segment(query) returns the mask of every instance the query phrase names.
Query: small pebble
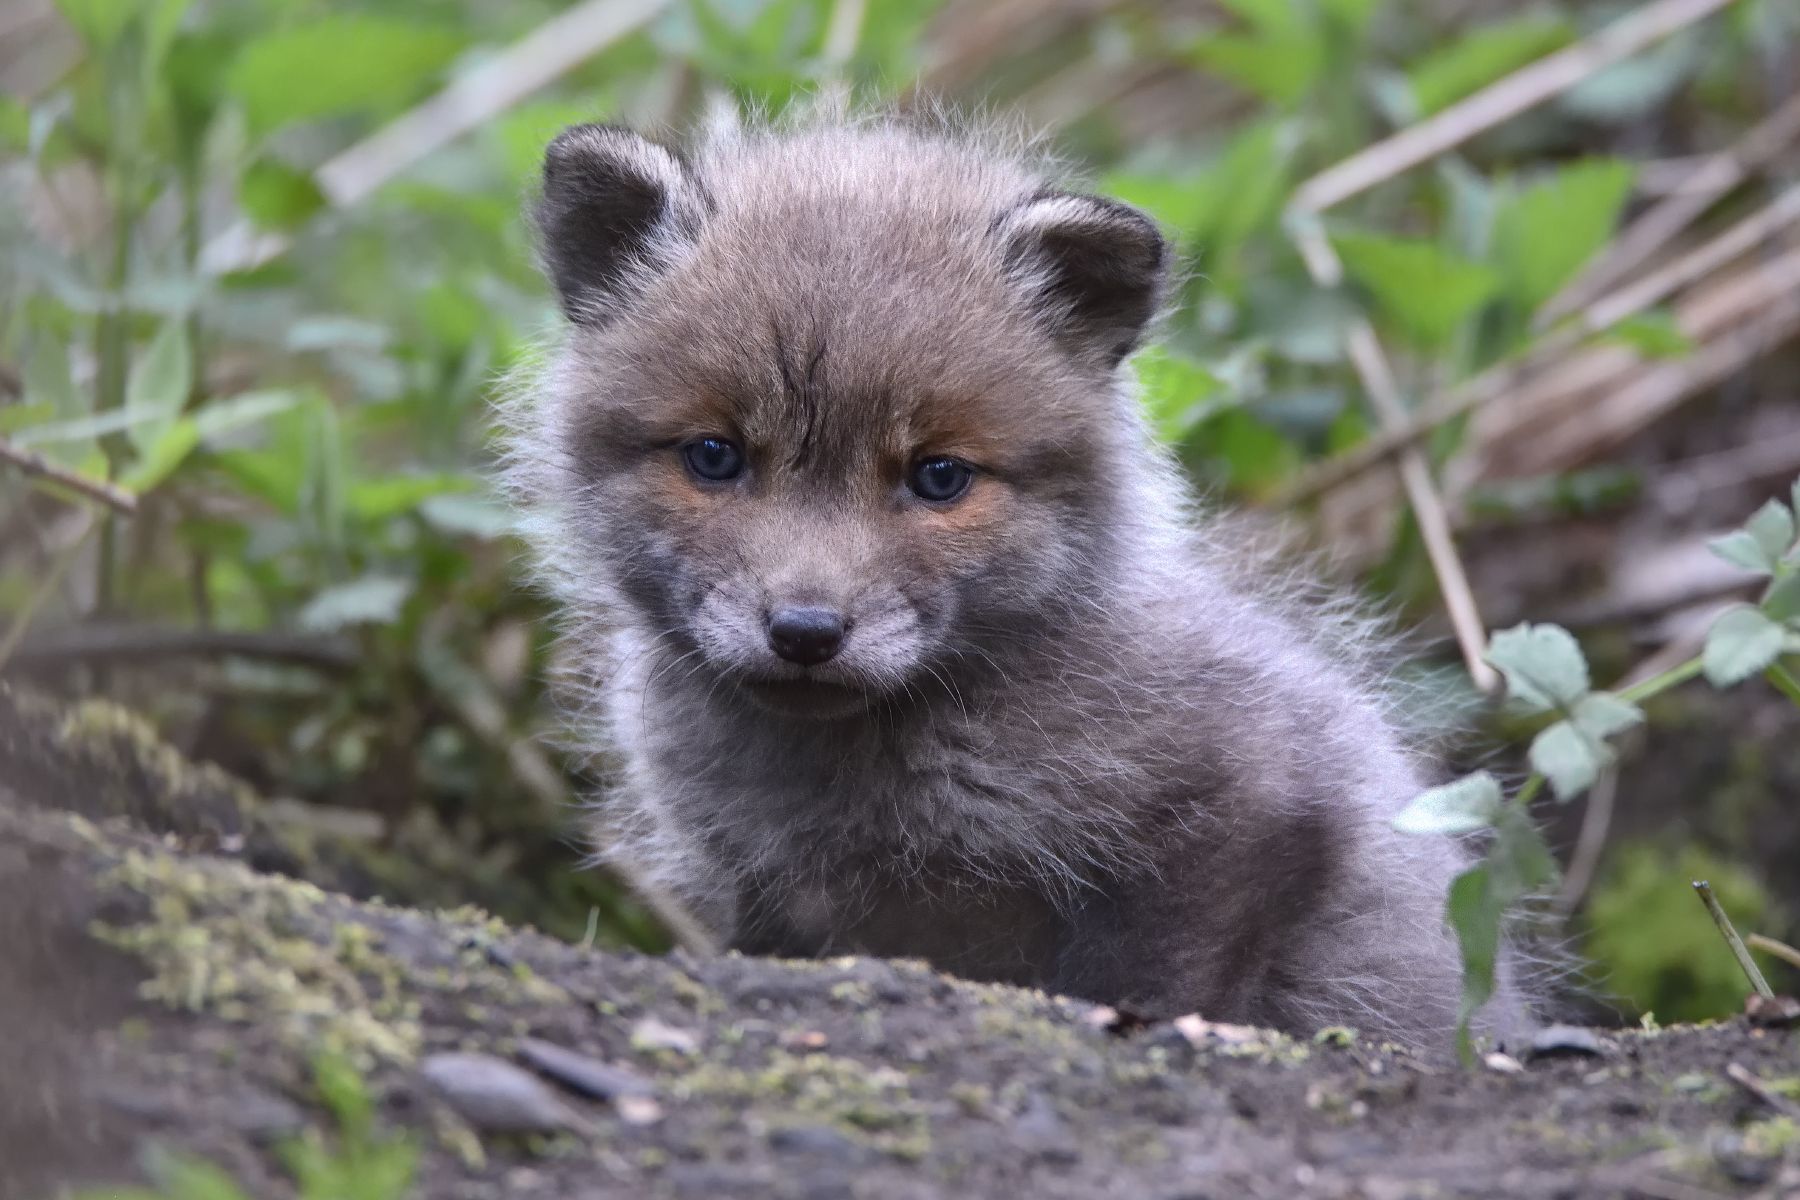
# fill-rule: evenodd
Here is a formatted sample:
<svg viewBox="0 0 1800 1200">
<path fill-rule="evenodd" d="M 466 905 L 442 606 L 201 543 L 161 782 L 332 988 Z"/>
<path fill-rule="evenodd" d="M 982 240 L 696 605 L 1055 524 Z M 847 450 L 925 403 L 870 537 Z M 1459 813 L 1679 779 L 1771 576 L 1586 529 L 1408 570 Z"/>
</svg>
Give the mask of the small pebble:
<svg viewBox="0 0 1800 1200">
<path fill-rule="evenodd" d="M 1800 1024 L 1800 1000 L 1788 995 L 1763 996 L 1758 993 L 1752 993 L 1747 997 L 1745 1005 L 1746 1016 L 1752 1025 L 1767 1028 L 1783 1028 Z"/>
<path fill-rule="evenodd" d="M 518 1056 L 527 1065 L 539 1073 L 581 1095 L 598 1100 L 614 1101 L 624 1096 L 646 1097 L 654 1094 L 654 1085 L 635 1073 L 541 1039 L 525 1038 L 518 1043 Z"/>
<path fill-rule="evenodd" d="M 453 1109 L 478 1132 L 498 1134 L 528 1134 L 583 1130 L 584 1121 L 536 1077 L 503 1060 L 480 1053 L 443 1053 L 430 1056 L 421 1065 L 421 1074 Z"/>
<path fill-rule="evenodd" d="M 653 1017 L 648 1017 L 637 1022 L 632 1031 L 631 1040 L 635 1048 L 646 1050 L 666 1050 L 689 1056 L 699 1052 L 699 1037 L 690 1031 L 669 1025 Z"/>
<path fill-rule="evenodd" d="M 1592 1031 L 1575 1026 L 1561 1025 L 1550 1025 L 1536 1032 L 1531 1039 L 1529 1055 L 1533 1059 L 1546 1057 L 1565 1056 L 1600 1057 L 1606 1053 L 1605 1046 Z"/>
</svg>

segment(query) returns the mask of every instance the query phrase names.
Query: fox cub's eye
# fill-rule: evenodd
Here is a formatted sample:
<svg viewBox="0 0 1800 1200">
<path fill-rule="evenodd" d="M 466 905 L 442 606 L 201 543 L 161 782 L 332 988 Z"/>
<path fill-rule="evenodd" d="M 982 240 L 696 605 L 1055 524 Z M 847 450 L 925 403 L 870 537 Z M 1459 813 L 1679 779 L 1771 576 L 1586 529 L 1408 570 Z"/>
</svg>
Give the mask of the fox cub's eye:
<svg viewBox="0 0 1800 1200">
<path fill-rule="evenodd" d="M 682 447 L 682 456 L 689 470 L 700 479 L 718 482 L 732 479 L 741 474 L 744 466 L 742 451 L 730 441 L 715 437 L 704 437 L 688 443 Z"/>
<path fill-rule="evenodd" d="M 908 485 L 914 494 L 927 501 L 942 503 L 957 499 L 969 488 L 974 476 L 974 469 L 957 459 L 946 457 L 933 457 L 920 460 L 914 465 L 908 480 Z"/>
</svg>

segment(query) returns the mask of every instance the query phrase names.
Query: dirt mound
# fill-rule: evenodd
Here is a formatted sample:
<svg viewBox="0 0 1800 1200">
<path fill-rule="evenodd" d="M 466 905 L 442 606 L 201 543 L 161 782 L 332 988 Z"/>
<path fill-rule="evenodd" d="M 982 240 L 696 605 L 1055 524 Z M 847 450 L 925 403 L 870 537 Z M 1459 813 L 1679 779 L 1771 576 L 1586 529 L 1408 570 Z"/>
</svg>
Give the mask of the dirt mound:
<svg viewBox="0 0 1800 1200">
<path fill-rule="evenodd" d="M 160 1145 L 219 1165 L 249 1197 L 293 1196 L 295 1162 L 346 1143 L 346 1102 L 322 1098 L 317 1062 L 352 1063 L 374 1104 L 365 1137 L 418 1152 L 411 1197 L 1071 1197 L 1780 1196 L 1800 1186 L 1800 1032 L 1728 1024 L 1616 1034 L 1572 1030 L 1473 1071 L 1330 1031 L 1311 1041 L 1195 1020 L 1123 1031 L 1093 1006 L 1021 990 L 961 983 L 915 963 L 849 959 L 807 963 L 608 954 L 508 928 L 472 908 L 435 913 L 349 898 L 242 862 L 242 840 L 211 820 L 188 832 L 148 832 L 129 815 L 98 816 L 97 791 L 169 786 L 180 770 L 94 775 L 99 757 L 16 724 L 0 724 L 0 951 L 11 969 L 1 976 L 0 1194 L 27 1197 L 137 1177 L 146 1146 Z M 162 811 L 158 797 L 113 798 L 112 811 Z"/>
</svg>

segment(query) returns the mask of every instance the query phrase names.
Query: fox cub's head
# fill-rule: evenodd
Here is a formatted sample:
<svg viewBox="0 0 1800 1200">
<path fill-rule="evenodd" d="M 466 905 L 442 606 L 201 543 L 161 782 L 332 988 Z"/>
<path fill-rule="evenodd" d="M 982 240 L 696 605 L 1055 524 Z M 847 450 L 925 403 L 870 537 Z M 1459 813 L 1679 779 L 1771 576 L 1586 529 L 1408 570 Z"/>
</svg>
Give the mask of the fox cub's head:
<svg viewBox="0 0 1800 1200">
<path fill-rule="evenodd" d="M 824 717 L 921 694 L 1081 607 L 1106 571 L 1139 430 L 1114 377 L 1157 306 L 1167 252 L 1154 225 L 1134 209 L 1110 200 L 1051 189 L 1022 167 L 959 141 L 888 125 L 732 136 L 685 159 L 628 131 L 586 124 L 564 131 L 549 147 L 536 215 L 545 263 L 573 329 L 551 385 L 553 455 L 569 469 L 570 552 L 601 572 L 615 603 L 727 688 L 775 711 Z"/>
</svg>

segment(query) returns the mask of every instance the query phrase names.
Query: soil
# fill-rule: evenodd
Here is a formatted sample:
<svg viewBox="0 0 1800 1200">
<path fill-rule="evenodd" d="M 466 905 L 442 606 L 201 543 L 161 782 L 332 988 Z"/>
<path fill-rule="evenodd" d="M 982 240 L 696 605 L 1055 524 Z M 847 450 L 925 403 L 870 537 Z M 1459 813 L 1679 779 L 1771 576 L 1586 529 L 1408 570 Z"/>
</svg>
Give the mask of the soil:
<svg viewBox="0 0 1800 1200">
<path fill-rule="evenodd" d="M 1193 1020 L 1143 1027 L 1073 1000 L 950 979 L 917 962 L 849 959 L 813 962 L 612 954 L 509 928 L 473 909 L 431 911 L 354 898 L 247 863 L 244 838 L 209 821 L 158 827 L 169 798 L 131 789 L 181 789 L 186 768 L 162 746 L 118 741 L 118 724 L 55 720 L 10 698 L 0 709 L 0 1016 L 0 1196 L 28 1199 L 139 1179 L 150 1146 L 215 1163 L 251 1198 L 293 1196 L 293 1145 L 342 1146 L 346 1118 L 323 1103 L 312 1065 L 321 1055 L 355 1065 L 374 1099 L 377 1139 L 406 1139 L 420 1154 L 411 1197 L 789 1197 L 800 1200 L 1018 1196 L 1199 1200 L 1203 1197 L 1703 1197 L 1800 1195 L 1800 1029 L 1754 1027 L 1742 1018 L 1703 1027 L 1565 1032 L 1470 1068 L 1329 1030 L 1314 1040 Z M 543 1042 L 575 1053 L 591 1079 L 585 1096 L 550 1079 Z M 502 1063 L 541 1067 L 511 1078 Z"/>
</svg>

